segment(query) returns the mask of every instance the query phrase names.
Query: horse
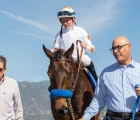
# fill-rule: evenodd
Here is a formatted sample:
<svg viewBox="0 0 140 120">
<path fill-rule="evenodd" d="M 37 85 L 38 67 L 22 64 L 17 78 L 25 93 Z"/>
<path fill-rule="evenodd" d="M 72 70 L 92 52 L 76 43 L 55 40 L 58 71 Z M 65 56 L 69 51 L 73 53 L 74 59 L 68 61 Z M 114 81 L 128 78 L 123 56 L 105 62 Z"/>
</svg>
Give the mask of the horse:
<svg viewBox="0 0 140 120">
<path fill-rule="evenodd" d="M 89 80 L 87 75 L 84 71 L 80 69 L 78 73 L 77 65 L 72 58 L 72 54 L 74 49 L 74 44 L 72 43 L 71 47 L 66 51 L 59 49 L 55 52 L 53 53 L 48 49 L 46 48 L 44 44 L 43 45 L 43 49 L 46 55 L 50 60 L 50 63 L 48 67 L 48 71 L 47 73 L 50 79 L 50 82 L 52 89 L 51 93 L 54 89 L 55 93 L 54 91 L 55 96 L 50 93 L 50 98 L 52 114 L 55 120 L 77 120 L 82 117 L 83 113 L 84 115 L 84 110 L 88 107 L 94 95 L 94 90 Z M 94 116 L 91 120 L 98 120 L 99 114 L 98 112 L 98 114 Z M 77 73 L 78 75 L 79 73 L 77 80 L 76 79 Z M 57 92 L 58 96 L 56 94 Z M 70 91 L 72 92 L 67 92 Z"/>
</svg>

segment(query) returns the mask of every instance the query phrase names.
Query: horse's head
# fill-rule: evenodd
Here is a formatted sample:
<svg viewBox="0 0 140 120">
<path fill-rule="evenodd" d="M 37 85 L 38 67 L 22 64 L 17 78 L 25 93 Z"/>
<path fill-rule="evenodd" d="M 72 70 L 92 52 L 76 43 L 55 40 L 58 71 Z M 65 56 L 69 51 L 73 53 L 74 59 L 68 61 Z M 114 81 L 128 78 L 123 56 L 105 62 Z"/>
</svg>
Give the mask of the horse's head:
<svg viewBox="0 0 140 120">
<path fill-rule="evenodd" d="M 62 116 L 63 115 L 68 111 L 66 98 L 70 96 L 71 92 L 70 94 L 69 90 L 72 84 L 73 74 L 73 70 L 71 62 L 72 62 L 72 58 L 71 56 L 73 52 L 74 46 L 74 44 L 72 44 L 70 48 L 66 51 L 65 51 L 61 49 L 57 50 L 54 54 L 43 45 L 43 49 L 45 53 L 50 60 L 50 64 L 48 68 L 48 72 L 47 72 L 50 79 L 51 86 L 53 90 L 50 92 L 52 92 L 51 97 L 53 97 L 54 103 L 55 108 L 54 108 L 57 113 Z"/>
</svg>

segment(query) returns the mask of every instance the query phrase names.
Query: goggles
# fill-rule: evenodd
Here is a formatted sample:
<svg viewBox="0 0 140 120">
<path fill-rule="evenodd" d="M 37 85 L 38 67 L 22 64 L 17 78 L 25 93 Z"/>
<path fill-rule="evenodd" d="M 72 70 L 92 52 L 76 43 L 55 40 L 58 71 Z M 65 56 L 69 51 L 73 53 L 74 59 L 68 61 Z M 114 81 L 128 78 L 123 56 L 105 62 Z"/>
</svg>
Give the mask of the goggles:
<svg viewBox="0 0 140 120">
<path fill-rule="evenodd" d="M 75 12 L 71 13 L 68 11 L 60 11 L 59 13 L 58 11 L 57 17 L 62 16 L 70 16 L 75 15 Z"/>
</svg>

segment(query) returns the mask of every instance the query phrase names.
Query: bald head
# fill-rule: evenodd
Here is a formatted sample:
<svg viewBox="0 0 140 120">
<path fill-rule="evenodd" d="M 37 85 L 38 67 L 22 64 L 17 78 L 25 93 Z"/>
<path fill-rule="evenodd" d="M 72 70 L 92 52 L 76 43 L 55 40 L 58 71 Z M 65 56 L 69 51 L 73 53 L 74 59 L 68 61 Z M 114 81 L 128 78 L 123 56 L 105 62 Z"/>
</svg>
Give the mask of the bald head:
<svg viewBox="0 0 140 120">
<path fill-rule="evenodd" d="M 116 59 L 120 64 L 124 66 L 130 63 L 131 61 L 131 57 L 130 53 L 131 49 L 131 45 L 128 39 L 129 38 L 127 38 L 124 36 L 119 36 L 117 37 L 113 40 L 112 45 L 113 54 Z"/>
<path fill-rule="evenodd" d="M 119 36 L 115 38 L 112 43 L 112 46 L 114 46 L 126 44 L 130 44 L 129 40 L 127 40 L 129 39 L 124 36 Z"/>
</svg>

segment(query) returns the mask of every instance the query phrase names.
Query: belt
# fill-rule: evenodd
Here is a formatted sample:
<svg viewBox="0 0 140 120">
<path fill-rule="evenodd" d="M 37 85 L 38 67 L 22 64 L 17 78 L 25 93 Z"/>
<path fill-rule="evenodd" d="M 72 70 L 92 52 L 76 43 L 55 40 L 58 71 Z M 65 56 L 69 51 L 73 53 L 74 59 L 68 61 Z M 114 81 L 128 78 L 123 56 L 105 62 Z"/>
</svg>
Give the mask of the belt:
<svg viewBox="0 0 140 120">
<path fill-rule="evenodd" d="M 125 119 L 131 119 L 132 117 L 132 113 L 124 113 L 114 112 L 110 110 L 107 110 L 107 114 L 105 114 L 113 117 L 115 117 Z M 140 117 L 140 109 L 137 113 L 136 111 L 135 117 Z"/>
</svg>

